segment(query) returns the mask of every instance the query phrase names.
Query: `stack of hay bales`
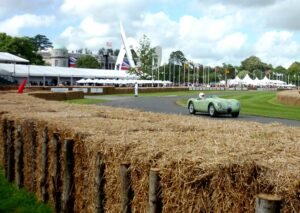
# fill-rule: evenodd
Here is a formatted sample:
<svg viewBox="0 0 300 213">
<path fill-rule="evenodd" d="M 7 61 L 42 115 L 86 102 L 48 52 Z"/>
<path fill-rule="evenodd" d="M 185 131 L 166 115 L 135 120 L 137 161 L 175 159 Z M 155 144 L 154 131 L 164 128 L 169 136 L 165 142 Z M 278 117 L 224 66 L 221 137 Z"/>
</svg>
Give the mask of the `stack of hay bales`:
<svg viewBox="0 0 300 213">
<path fill-rule="evenodd" d="M 58 102 L 49 102 L 25 95 L 3 94 L 0 99 L 1 125 L 1 140 L 3 136 L 3 123 L 10 120 L 14 120 L 14 127 L 22 127 L 22 138 L 24 146 L 24 184 L 25 188 L 37 194 L 39 199 L 43 199 L 43 187 L 47 189 L 49 203 L 55 206 L 55 197 L 62 198 L 62 191 L 65 173 L 64 140 L 70 138 L 74 140 L 74 183 L 71 195 L 74 199 L 74 208 L 76 212 L 95 212 L 96 206 L 97 155 L 101 157 L 101 161 L 105 163 L 104 209 L 110 212 L 120 212 L 121 208 L 120 187 L 120 164 L 125 162 L 130 164 L 129 170 L 134 195 L 131 204 L 132 212 L 146 212 L 148 207 L 149 170 L 154 167 L 159 169 L 162 197 L 163 212 L 254 212 L 255 204 L 255 195 L 262 192 L 276 194 L 283 198 L 282 212 L 300 212 L 299 192 L 300 188 L 300 161 L 299 157 L 300 149 L 300 127 L 288 127 L 277 124 L 263 124 L 230 120 L 213 120 L 190 116 L 169 115 L 97 106 L 86 106 L 70 105 Z M 47 147 L 47 167 L 46 184 L 43 178 L 43 170 L 41 165 L 43 160 L 42 152 L 43 131 L 47 126 L 47 135 L 49 139 Z M 53 141 L 53 134 L 58 134 L 57 146 Z M 3 147 L 1 144 L 0 153 L 1 160 L 3 157 Z"/>
<path fill-rule="evenodd" d="M 61 101 L 65 100 L 80 99 L 84 98 L 84 94 L 83 91 L 69 91 L 67 92 L 33 92 L 28 94 L 30 95 L 39 98 L 47 100 L 52 100 Z"/>
<path fill-rule="evenodd" d="M 286 90 L 288 91 L 284 91 L 277 93 L 277 100 L 282 103 L 285 104 L 297 106 L 300 106 L 300 91 L 296 90 Z"/>
</svg>

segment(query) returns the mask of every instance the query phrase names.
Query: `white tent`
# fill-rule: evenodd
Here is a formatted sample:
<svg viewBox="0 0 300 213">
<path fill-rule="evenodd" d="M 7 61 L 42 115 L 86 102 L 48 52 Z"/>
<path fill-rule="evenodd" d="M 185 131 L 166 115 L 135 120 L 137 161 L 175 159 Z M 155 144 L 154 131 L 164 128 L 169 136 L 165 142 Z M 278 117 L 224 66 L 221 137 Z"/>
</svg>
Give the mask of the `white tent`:
<svg viewBox="0 0 300 213">
<path fill-rule="evenodd" d="M 243 78 L 242 83 L 246 85 L 253 85 L 253 81 L 249 76 L 248 74 Z"/>
</svg>

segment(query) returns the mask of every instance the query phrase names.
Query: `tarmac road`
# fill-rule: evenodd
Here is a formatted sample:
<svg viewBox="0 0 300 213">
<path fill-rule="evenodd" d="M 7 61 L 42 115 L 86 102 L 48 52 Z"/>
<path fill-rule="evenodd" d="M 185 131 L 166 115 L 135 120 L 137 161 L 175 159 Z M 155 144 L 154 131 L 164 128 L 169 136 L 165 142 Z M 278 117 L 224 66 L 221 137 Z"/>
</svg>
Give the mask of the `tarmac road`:
<svg viewBox="0 0 300 213">
<path fill-rule="evenodd" d="M 284 119 L 276 118 L 272 118 L 257 116 L 253 116 L 240 114 L 238 118 L 233 118 L 229 115 L 222 116 L 213 118 L 206 114 L 202 114 L 190 115 L 187 108 L 179 106 L 175 103 L 177 100 L 192 97 L 190 96 L 174 96 L 152 97 L 154 96 L 146 97 L 118 97 L 114 96 L 108 97 L 100 96 L 94 97 L 96 96 L 90 96 L 87 98 L 93 98 L 106 99 L 111 101 L 99 104 L 97 105 L 102 105 L 116 107 L 136 109 L 153 112 L 165 113 L 186 115 L 204 117 L 208 119 L 219 119 L 217 120 L 226 119 L 238 120 L 249 121 L 253 121 L 263 123 L 280 123 L 289 126 L 295 126 L 300 127 L 300 121 Z"/>
</svg>

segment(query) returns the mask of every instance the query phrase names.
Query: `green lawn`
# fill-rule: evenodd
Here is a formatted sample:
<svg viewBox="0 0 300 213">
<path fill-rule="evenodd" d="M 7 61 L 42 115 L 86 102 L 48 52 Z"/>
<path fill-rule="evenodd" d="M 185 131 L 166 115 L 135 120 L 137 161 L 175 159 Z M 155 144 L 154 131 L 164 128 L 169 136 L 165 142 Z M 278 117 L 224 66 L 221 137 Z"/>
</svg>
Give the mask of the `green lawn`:
<svg viewBox="0 0 300 213">
<path fill-rule="evenodd" d="M 220 97 L 227 98 L 231 98 L 239 100 L 241 103 L 241 114 L 255 115 L 269 117 L 283 118 L 287 119 L 300 120 L 300 106 L 292 106 L 286 105 L 279 103 L 276 99 L 276 92 L 242 92 L 244 93 L 228 94 L 225 93 L 218 96 Z M 186 106 L 187 98 L 182 100 L 178 100 L 177 103 L 182 106 Z"/>
<path fill-rule="evenodd" d="M 50 213 L 54 211 L 51 208 L 46 205 L 42 203 L 37 201 L 33 194 L 31 194 L 27 192 L 23 189 L 18 190 L 14 184 L 8 183 L 4 177 L 3 171 L 1 167 L 0 170 L 0 212 L 3 213 Z"/>
<path fill-rule="evenodd" d="M 64 101 L 67 103 L 78 104 L 95 104 L 100 103 L 107 102 L 107 100 L 97 99 L 87 98 L 83 98 L 85 99 L 78 99 L 68 100 Z"/>
</svg>

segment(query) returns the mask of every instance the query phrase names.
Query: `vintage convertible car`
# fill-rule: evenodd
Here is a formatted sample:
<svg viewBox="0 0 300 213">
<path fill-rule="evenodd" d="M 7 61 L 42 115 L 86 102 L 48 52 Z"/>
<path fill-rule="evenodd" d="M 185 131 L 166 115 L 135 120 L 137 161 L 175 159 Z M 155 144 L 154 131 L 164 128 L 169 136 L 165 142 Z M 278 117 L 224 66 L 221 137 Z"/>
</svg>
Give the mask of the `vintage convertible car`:
<svg viewBox="0 0 300 213">
<path fill-rule="evenodd" d="M 238 100 L 232 99 L 227 99 L 219 98 L 218 96 L 214 95 L 210 95 L 206 96 L 202 93 L 200 93 L 198 98 L 190 98 L 187 103 L 188 109 L 191 114 L 195 114 L 196 112 L 200 112 L 209 113 L 210 116 L 215 116 L 219 114 L 230 114 L 234 117 L 238 117 L 239 116 L 240 108 L 240 103 Z"/>
</svg>

